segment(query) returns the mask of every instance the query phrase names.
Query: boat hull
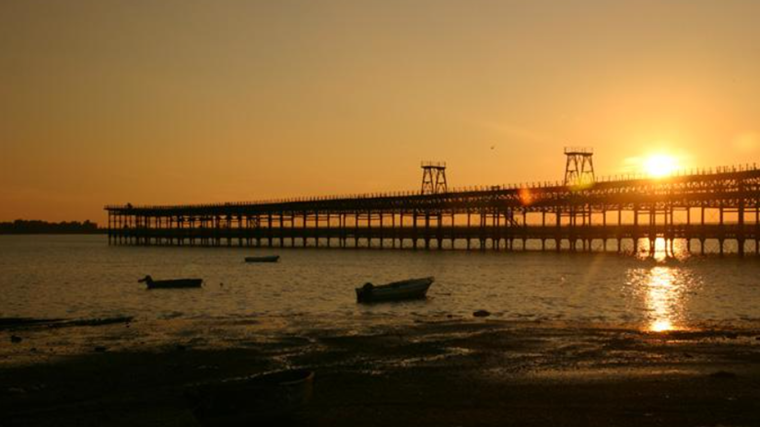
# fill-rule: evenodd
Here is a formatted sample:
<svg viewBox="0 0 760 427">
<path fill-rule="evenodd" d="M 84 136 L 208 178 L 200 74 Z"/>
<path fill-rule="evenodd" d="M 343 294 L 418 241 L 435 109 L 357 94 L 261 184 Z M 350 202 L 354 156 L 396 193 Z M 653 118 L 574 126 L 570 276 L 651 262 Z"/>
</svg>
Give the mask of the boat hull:
<svg viewBox="0 0 760 427">
<path fill-rule="evenodd" d="M 281 256 L 265 256 L 261 257 L 246 257 L 245 260 L 246 263 L 255 263 L 278 262 L 280 257 Z"/>
<path fill-rule="evenodd" d="M 362 303 L 368 303 L 424 299 L 430 286 L 431 286 L 435 278 L 429 277 L 427 278 L 415 279 L 404 281 L 391 283 L 386 285 L 356 288 L 357 302 Z"/>
<path fill-rule="evenodd" d="M 168 289 L 191 288 L 198 288 L 202 286 L 203 279 L 177 279 L 173 280 L 169 280 L 151 281 L 147 282 L 147 289 L 151 290 L 156 289 Z"/>
<path fill-rule="evenodd" d="M 313 391 L 314 372 L 301 369 L 294 369 L 250 377 L 237 378 L 198 385 L 186 393 L 195 418 L 204 426 L 227 426 L 285 424 L 300 409 L 310 401 Z"/>
</svg>

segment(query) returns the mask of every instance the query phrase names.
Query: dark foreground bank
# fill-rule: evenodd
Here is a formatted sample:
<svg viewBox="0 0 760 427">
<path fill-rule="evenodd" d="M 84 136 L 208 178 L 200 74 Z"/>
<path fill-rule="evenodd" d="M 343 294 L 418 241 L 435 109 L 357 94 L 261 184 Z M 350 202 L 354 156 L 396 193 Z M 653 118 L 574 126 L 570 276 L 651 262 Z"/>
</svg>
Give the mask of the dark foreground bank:
<svg viewBox="0 0 760 427">
<path fill-rule="evenodd" d="M 287 415 L 290 423 L 321 426 L 477 426 L 481 425 L 532 426 L 760 426 L 760 332 L 748 329 L 658 333 L 625 330 L 461 320 L 418 324 L 408 328 L 387 327 L 360 334 L 346 334 L 324 330 L 259 339 L 239 339 L 235 344 L 218 349 L 200 345 L 191 337 L 157 347 L 143 346 L 131 350 L 114 344 L 94 347 L 89 353 L 25 359 L 13 356 L 28 351 L 34 353 L 58 351 L 44 332 L 22 328 L 1 330 L 4 362 L 0 367 L 0 426 L 198 426 L 186 394 L 193 384 L 290 368 L 306 368 L 315 372 L 311 402 Z M 23 335 L 23 341 L 12 343 L 10 337 Z M 125 325 L 102 325 L 115 331 Z"/>
</svg>

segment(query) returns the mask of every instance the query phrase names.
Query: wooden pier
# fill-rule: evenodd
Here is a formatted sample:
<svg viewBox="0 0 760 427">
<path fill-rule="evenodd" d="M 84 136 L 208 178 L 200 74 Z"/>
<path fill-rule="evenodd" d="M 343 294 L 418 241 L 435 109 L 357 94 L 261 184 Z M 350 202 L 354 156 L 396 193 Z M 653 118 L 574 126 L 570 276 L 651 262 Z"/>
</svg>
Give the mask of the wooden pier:
<svg viewBox="0 0 760 427">
<path fill-rule="evenodd" d="M 748 252 L 760 255 L 760 170 L 754 166 L 714 168 L 660 179 L 642 178 L 609 178 L 580 186 L 546 183 L 457 189 L 436 194 L 409 192 L 202 205 L 154 206 L 107 206 L 109 245 L 134 245 L 383 248 L 510 250 L 601 250 L 619 251 L 627 245 L 634 251 L 645 250 L 653 254 L 656 239 L 663 239 L 670 251 L 677 240 L 689 251 L 705 252 L 706 241 L 711 241 L 721 255 L 729 247 L 741 257 Z"/>
</svg>

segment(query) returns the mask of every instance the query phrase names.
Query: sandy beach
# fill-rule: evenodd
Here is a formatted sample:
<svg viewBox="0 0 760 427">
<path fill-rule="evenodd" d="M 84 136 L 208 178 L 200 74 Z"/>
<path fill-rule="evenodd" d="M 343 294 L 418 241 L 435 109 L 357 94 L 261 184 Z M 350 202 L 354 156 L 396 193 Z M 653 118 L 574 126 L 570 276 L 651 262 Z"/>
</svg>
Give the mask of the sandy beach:
<svg viewBox="0 0 760 427">
<path fill-rule="evenodd" d="M 140 325 L 140 321 L 52 326 L 48 324 L 5 326 L 0 332 L 1 426 L 199 426 L 185 395 L 196 384 L 290 368 L 306 368 L 316 372 L 310 402 L 287 415 L 290 423 L 321 426 L 388 425 L 471 426 L 485 425 L 562 426 L 745 426 L 760 425 L 756 404 L 760 399 L 760 330 L 748 328 L 661 332 L 657 333 L 623 329 L 463 318 L 413 323 L 408 326 L 380 327 L 359 334 L 320 328 L 296 334 L 237 334 L 226 329 L 247 329 L 242 324 L 218 326 L 217 332 L 237 337 L 224 345 L 203 343 L 190 336 L 159 345 L 127 338 L 131 330 L 156 329 L 154 324 Z M 78 347 L 61 337 L 81 337 Z"/>
</svg>

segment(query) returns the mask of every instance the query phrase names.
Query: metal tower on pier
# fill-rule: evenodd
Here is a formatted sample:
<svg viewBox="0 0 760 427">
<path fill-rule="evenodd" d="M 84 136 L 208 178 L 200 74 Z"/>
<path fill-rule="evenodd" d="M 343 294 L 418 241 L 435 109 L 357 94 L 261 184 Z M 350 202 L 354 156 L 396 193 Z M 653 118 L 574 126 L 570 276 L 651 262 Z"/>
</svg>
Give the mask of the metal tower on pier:
<svg viewBox="0 0 760 427">
<path fill-rule="evenodd" d="M 566 165 L 564 183 L 566 186 L 577 187 L 583 187 L 594 183 L 595 179 L 593 161 L 593 148 L 585 147 L 565 147 L 564 152 L 566 156 Z"/>
<path fill-rule="evenodd" d="M 423 194 L 438 194 L 447 192 L 446 167 L 445 162 L 422 162 L 421 167 L 423 170 L 423 174 L 421 192 Z"/>
</svg>

